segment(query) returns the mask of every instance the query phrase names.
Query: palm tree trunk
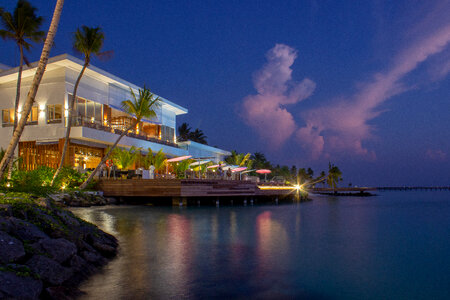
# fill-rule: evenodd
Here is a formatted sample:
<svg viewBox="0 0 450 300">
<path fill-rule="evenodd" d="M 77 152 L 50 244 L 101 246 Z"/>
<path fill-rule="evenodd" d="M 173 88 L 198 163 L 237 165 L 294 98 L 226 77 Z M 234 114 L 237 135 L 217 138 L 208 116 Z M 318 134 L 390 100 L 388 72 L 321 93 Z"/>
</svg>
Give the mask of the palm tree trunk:
<svg viewBox="0 0 450 300">
<path fill-rule="evenodd" d="M 19 141 L 36 96 L 41 80 L 45 71 L 51 49 L 58 26 L 64 2 L 64 0 L 57 0 L 57 1 L 52 19 L 49 29 L 43 48 L 36 72 L 29 93 L 28 91 L 27 99 L 24 106 L 22 116 L 18 123 L 17 127 L 14 131 L 13 136 L 10 141 L 9 145 L 3 158 L 0 164 L 0 178 L 2 178 L 7 167 L 14 153 L 16 147 Z"/>
<path fill-rule="evenodd" d="M 18 120 L 18 111 L 20 98 L 21 80 L 23 68 L 23 48 L 22 44 L 19 44 L 20 56 L 20 62 L 19 66 L 17 83 L 16 96 L 14 110 L 14 117 L 13 134 L 17 126 Z M 8 166 L 8 180 L 12 179 L 11 178 L 13 165 L 14 160 L 10 159 Z"/>
<path fill-rule="evenodd" d="M 53 177 L 51 182 L 51 186 L 53 186 L 55 180 L 61 171 L 62 167 L 63 167 L 66 154 L 69 143 L 71 129 L 73 121 L 73 117 L 74 105 L 76 97 L 78 87 L 85 70 L 89 64 L 89 60 L 87 57 L 81 71 L 78 77 L 74 87 L 73 96 L 69 104 L 69 110 L 65 139 L 64 145 L 59 165 Z"/>
<path fill-rule="evenodd" d="M 121 134 L 116 141 L 110 148 L 99 164 L 97 166 L 93 172 L 92 172 L 88 178 L 80 187 L 81 190 L 85 189 L 90 182 L 91 182 L 95 175 L 103 164 L 109 159 L 109 157 L 114 149 L 125 134 L 136 126 L 138 122 L 136 121 L 124 131 Z"/>
</svg>

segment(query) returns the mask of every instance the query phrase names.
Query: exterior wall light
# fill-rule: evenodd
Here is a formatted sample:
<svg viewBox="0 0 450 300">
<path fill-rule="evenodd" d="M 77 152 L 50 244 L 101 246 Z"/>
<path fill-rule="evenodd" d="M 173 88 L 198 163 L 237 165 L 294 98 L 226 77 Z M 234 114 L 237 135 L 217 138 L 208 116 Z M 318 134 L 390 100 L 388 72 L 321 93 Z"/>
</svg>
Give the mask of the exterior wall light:
<svg viewBox="0 0 450 300">
<path fill-rule="evenodd" d="M 45 104 L 41 104 L 39 105 L 39 109 L 41 112 L 45 112 L 45 106 L 46 108 Z"/>
</svg>

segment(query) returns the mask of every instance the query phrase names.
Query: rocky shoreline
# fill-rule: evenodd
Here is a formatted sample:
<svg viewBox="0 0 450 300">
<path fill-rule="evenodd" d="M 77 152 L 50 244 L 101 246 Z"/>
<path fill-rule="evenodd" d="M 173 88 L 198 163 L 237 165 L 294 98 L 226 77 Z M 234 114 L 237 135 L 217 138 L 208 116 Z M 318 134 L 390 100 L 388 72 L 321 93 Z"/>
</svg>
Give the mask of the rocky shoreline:
<svg viewBox="0 0 450 300">
<path fill-rule="evenodd" d="M 0 195 L 0 299 L 71 299 L 81 294 L 77 287 L 79 283 L 95 272 L 117 254 L 118 243 L 115 237 L 102 231 L 95 226 L 77 217 L 72 213 L 60 207 L 55 197 L 37 198 L 24 193 L 19 195 Z M 71 195 L 71 203 L 88 206 L 88 203 L 99 205 L 107 204 L 108 200 L 98 195 L 95 201 L 88 201 L 84 198 Z"/>
</svg>

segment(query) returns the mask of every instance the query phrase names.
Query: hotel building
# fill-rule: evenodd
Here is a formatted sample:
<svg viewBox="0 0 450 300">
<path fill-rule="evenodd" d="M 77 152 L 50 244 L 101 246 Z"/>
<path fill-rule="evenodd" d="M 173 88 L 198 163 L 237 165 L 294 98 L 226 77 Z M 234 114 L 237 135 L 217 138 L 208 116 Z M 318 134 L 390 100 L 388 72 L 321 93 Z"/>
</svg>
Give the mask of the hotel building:
<svg viewBox="0 0 450 300">
<path fill-rule="evenodd" d="M 65 161 L 65 165 L 77 167 L 94 168 L 101 160 L 107 147 L 113 144 L 123 130 L 131 124 L 132 118 L 121 109 L 121 102 L 131 98 L 130 88 L 137 94 L 140 87 L 93 66 L 88 66 L 79 85 L 74 108 L 75 114 L 73 126 L 71 130 L 69 149 Z M 67 54 L 50 58 L 27 123 L 15 154 L 22 158 L 21 168 L 30 170 L 40 166 L 57 167 L 63 149 L 68 113 L 68 102 L 72 96 L 74 85 L 83 65 L 83 61 Z M 159 96 L 161 100 L 155 110 L 156 118 L 143 119 L 133 131 L 126 134 L 119 143 L 119 147 L 128 148 L 134 146 L 141 149 L 145 153 L 149 147 L 154 152 L 158 152 L 161 148 L 168 157 L 191 155 L 195 158 L 208 158 L 216 162 L 231 154 L 227 151 L 190 141 L 177 143 L 176 138 L 176 117 L 189 111 L 185 108 Z M 0 109 L 2 113 L 2 125 L 0 129 L 0 147 L 6 149 L 12 136 L 14 117 L 14 105 L 16 94 L 18 67 L 12 69 L 0 63 Z M 36 70 L 37 63 L 33 63 L 30 68 L 24 67 L 22 79 L 19 113 L 25 101 Z"/>
</svg>

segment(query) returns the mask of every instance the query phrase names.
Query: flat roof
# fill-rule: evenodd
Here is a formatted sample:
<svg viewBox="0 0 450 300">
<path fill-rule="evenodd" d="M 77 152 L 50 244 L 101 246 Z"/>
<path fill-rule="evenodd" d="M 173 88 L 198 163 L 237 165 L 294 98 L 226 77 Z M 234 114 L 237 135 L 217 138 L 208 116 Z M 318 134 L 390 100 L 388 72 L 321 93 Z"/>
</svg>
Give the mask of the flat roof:
<svg viewBox="0 0 450 300">
<path fill-rule="evenodd" d="M 107 83 L 112 84 L 127 89 L 130 87 L 136 91 L 142 87 L 140 87 L 130 82 L 116 76 L 110 73 L 92 65 L 89 65 L 85 72 L 86 75 Z M 84 61 L 68 54 L 63 54 L 49 58 L 46 68 L 46 71 L 54 70 L 61 67 L 65 67 L 80 72 L 84 63 Z M 16 67 L 5 70 L 0 73 L 0 84 L 16 80 L 16 74 L 20 67 Z M 162 100 L 163 106 L 167 106 L 178 115 L 187 113 L 188 109 L 172 102 L 156 94 Z M 29 67 L 24 65 L 22 76 L 25 77 L 34 76 L 35 69 L 37 68 L 38 62 L 32 62 Z"/>
</svg>

